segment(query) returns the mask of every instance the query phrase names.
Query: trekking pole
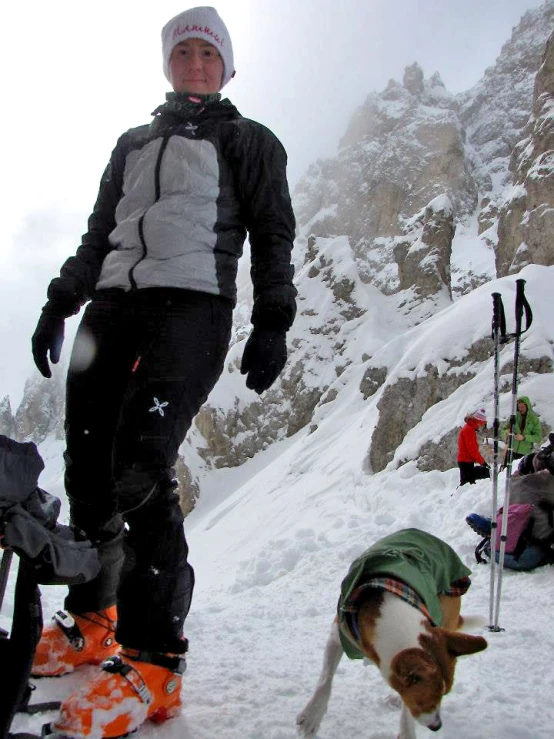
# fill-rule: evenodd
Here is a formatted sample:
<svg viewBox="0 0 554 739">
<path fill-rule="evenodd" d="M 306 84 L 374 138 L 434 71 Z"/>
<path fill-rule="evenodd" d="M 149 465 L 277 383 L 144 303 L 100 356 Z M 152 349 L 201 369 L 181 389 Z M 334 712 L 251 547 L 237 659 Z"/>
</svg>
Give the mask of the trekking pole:
<svg viewBox="0 0 554 739">
<path fill-rule="evenodd" d="M 489 611 L 489 628 L 492 628 L 494 603 L 496 568 L 496 561 L 495 557 L 497 534 L 498 485 L 499 463 L 499 387 L 499 364 L 500 343 L 507 343 L 505 314 L 501 294 L 496 292 L 492 294 L 493 302 L 492 337 L 494 344 L 494 411 L 493 436 L 492 493 L 491 538 L 490 536 L 491 556 Z"/>
<path fill-rule="evenodd" d="M 503 510 L 498 567 L 498 582 L 496 590 L 496 596 L 494 620 L 491 630 L 496 631 L 501 630 L 498 625 L 504 560 L 507 534 L 508 514 L 510 499 L 510 488 L 514 430 L 516 419 L 520 341 L 521 335 L 528 330 L 532 322 L 532 312 L 530 306 L 525 297 L 524 290 L 525 280 L 519 278 L 516 282 L 515 318 L 515 331 L 513 335 L 515 339 L 512 384 L 512 404 L 507 441 L 506 466 L 506 479 Z M 526 326 L 522 331 L 522 318 L 525 310 Z M 491 550 L 491 558 L 495 558 L 495 551 Z"/>
<path fill-rule="evenodd" d="M 2 553 L 2 559 L 0 563 L 0 610 L 1 610 L 8 581 L 11 564 L 13 556 L 13 551 L 10 549 L 4 549 Z"/>
<path fill-rule="evenodd" d="M 0 611 L 1 611 L 8 581 L 11 564 L 13 556 L 13 551 L 9 549 L 4 549 L 2 552 L 2 558 L 0 564 Z M 0 626 L 0 639 L 8 637 L 8 632 Z"/>
</svg>

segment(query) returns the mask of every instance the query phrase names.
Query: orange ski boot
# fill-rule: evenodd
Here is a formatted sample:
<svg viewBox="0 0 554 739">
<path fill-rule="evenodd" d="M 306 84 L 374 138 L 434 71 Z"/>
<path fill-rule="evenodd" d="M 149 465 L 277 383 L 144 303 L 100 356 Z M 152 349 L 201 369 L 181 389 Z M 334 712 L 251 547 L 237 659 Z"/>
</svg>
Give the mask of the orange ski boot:
<svg viewBox="0 0 554 739">
<path fill-rule="evenodd" d="M 133 732 L 148 719 L 156 723 L 160 723 L 179 714 L 181 707 L 181 683 L 186 664 L 184 656 L 147 652 L 122 648 L 120 655 L 107 659 L 94 679 L 66 699 L 62 704 L 59 717 L 47 730 L 54 734 L 77 739 L 112 739 Z"/>
<path fill-rule="evenodd" d="M 119 645 L 115 640 L 115 633 L 117 610 L 115 605 L 104 610 L 77 615 L 59 610 L 52 619 L 53 623 L 44 627 L 35 655 L 31 673 L 35 677 L 59 676 L 71 672 L 77 667 L 86 664 L 98 664 L 119 651 Z"/>
</svg>

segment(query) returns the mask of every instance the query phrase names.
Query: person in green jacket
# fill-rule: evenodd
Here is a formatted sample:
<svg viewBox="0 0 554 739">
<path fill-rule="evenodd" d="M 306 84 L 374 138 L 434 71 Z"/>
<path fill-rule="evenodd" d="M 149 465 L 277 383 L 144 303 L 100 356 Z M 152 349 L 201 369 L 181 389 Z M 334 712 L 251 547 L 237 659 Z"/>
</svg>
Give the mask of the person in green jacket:
<svg viewBox="0 0 554 739">
<path fill-rule="evenodd" d="M 512 459 L 518 459 L 532 452 L 535 444 L 541 441 L 542 435 L 541 423 L 538 416 L 532 409 L 531 402 L 527 396 L 522 396 L 517 399 L 517 409 L 515 425 L 513 430 Z M 509 432 L 510 422 L 509 419 L 503 426 L 501 433 L 503 439 L 507 440 Z"/>
</svg>

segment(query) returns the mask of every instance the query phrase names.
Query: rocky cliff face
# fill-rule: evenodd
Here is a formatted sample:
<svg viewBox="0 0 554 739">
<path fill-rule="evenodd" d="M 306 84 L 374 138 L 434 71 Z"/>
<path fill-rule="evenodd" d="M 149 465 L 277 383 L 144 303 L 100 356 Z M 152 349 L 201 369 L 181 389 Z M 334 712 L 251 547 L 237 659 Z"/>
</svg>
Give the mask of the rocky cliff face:
<svg viewBox="0 0 554 739">
<path fill-rule="evenodd" d="M 334 423 L 334 400 L 346 393 L 371 408 L 371 429 L 368 433 L 367 470 L 374 472 L 416 457 L 422 470 L 452 467 L 457 420 L 448 415 L 441 439 L 425 438 L 421 423 L 428 413 L 439 413 L 452 398 L 464 398 L 490 360 L 489 319 L 483 316 L 464 346 L 455 353 L 448 347 L 422 363 L 406 356 L 417 345 L 422 356 L 431 339 L 416 339 L 440 315 L 456 309 L 459 300 L 478 286 L 529 264 L 554 265 L 551 237 L 553 222 L 553 42 L 547 36 L 554 23 L 554 2 L 548 2 L 525 15 L 495 63 L 472 90 L 456 97 L 447 91 L 437 73 L 427 79 L 417 63 L 407 68 L 401 81 L 391 80 L 384 91 L 370 94 L 350 121 L 336 157 L 314 162 L 293 193 L 299 229 L 295 252 L 299 315 L 288 337 L 289 361 L 281 379 L 261 398 L 246 389 L 238 368 L 248 329 L 248 298 L 242 297 L 235 314 L 235 336 L 222 378 L 199 415 L 184 445 L 178 471 L 185 509 L 190 510 L 201 491 L 202 473 L 209 468 L 239 465 L 271 445 L 300 431 L 313 432 L 323 423 Z M 0 431 L 39 442 L 49 433 L 61 434 L 63 387 L 43 381 L 28 384 L 22 405 L 13 416 L 8 399 L 0 405 Z M 546 341 L 522 363 L 522 373 L 552 373 L 552 347 Z M 405 446 L 414 433 L 422 442 Z M 460 312 L 460 322 L 474 320 Z"/>
<path fill-rule="evenodd" d="M 0 403 L 0 434 L 2 434 L 15 439 L 17 434 L 15 420 L 12 411 L 10 399 L 7 395 Z"/>
<path fill-rule="evenodd" d="M 414 290 L 418 299 L 431 298 L 446 288 L 450 298 L 450 264 L 453 237 L 455 232 L 452 203 L 448 197 L 443 195 L 432 200 L 423 210 L 420 220 L 422 225 L 420 234 L 414 242 L 399 240 L 394 249 L 394 257 L 398 267 L 399 285 L 400 291 Z"/>
<path fill-rule="evenodd" d="M 22 401 L 14 415 L 11 408 L 9 398 L 5 398 L 0 405 L 0 433 L 7 435 L 20 441 L 33 441 L 39 445 L 50 433 L 58 439 L 63 438 L 64 386 L 63 373 L 58 370 L 54 374 L 53 379 L 47 380 L 37 375 L 27 380 Z"/>
<path fill-rule="evenodd" d="M 416 64 L 406 69 L 402 83 L 391 80 L 384 92 L 371 94 L 354 116 L 341 142 L 338 158 L 314 164 L 295 190 L 295 208 L 303 231 L 315 236 L 348 235 L 364 281 L 373 283 L 386 295 L 411 287 L 427 296 L 428 287 L 411 280 L 406 284 L 407 271 L 399 275 L 395 255 L 401 257 L 416 242 L 423 243 L 423 226 L 426 210 L 439 196 L 450 200 L 450 215 L 455 213 L 458 218 L 473 211 L 476 204 L 476 186 L 464 154 L 464 134 L 459 118 L 457 100 L 448 92 L 437 74 L 426 80 L 420 67 Z M 443 234 L 447 236 L 446 268 L 450 262 L 450 249 L 454 231 L 452 222 Z M 449 276 L 443 271 L 440 287 L 450 288 Z M 426 282 L 426 273 L 420 272 Z"/>
<path fill-rule="evenodd" d="M 299 291 L 297 320 L 289 335 L 290 359 L 279 382 L 260 398 L 244 388 L 244 379 L 238 371 L 244 342 L 236 343 L 229 355 L 226 376 L 222 379 L 197 417 L 197 427 L 202 432 L 203 448 L 199 451 L 202 457 L 218 467 L 241 464 L 272 443 L 286 438 L 312 423 L 319 406 L 332 400 L 332 386 L 351 362 L 349 338 L 366 310 L 368 302 L 351 247 L 345 237 L 311 239 L 304 243 L 305 261 L 298 271 L 299 284 L 304 282 L 307 289 Z"/>
<path fill-rule="evenodd" d="M 509 162 L 515 147 L 527 134 L 533 107 L 533 85 L 550 29 L 554 26 L 554 3 L 550 2 L 524 15 L 494 65 L 487 69 L 481 81 L 468 92 L 454 97 L 445 88 L 437 73 L 426 80 L 417 63 L 406 69 L 402 83 L 392 80 L 382 93 L 372 93 L 354 116 L 342 140 L 337 158 L 315 162 L 295 191 L 295 205 L 299 220 L 306 233 L 322 236 L 348 234 L 364 281 L 370 281 L 387 294 L 411 287 L 426 297 L 425 275 L 415 270 L 411 286 L 406 284 L 407 269 L 400 275 L 396 259 L 422 238 L 422 214 L 436 196 L 446 196 L 451 201 L 453 220 L 452 238 L 439 289 L 445 287 L 459 296 L 495 275 L 508 273 L 503 253 L 510 252 L 509 265 L 516 250 L 525 251 L 517 239 L 515 218 L 525 213 L 524 204 L 499 227 L 499 212 L 510 210 L 512 203 L 504 204 L 507 199 L 516 201 L 521 195 L 521 188 L 512 194 L 517 164 Z M 463 250 L 464 237 L 473 234 L 481 243 L 484 256 L 490 251 L 490 258 L 481 261 L 489 265 L 467 263 Z M 540 263 L 548 264 L 550 250 L 542 237 L 534 250 L 542 254 Z M 543 126 L 537 131 L 539 149 L 545 152 L 545 107 L 540 114 Z M 544 88 L 549 88 L 547 65 L 543 65 Z M 527 262 L 523 259 L 515 260 L 513 270 Z M 454 242 L 457 231 L 459 246 Z"/>
<path fill-rule="evenodd" d="M 510 158 L 510 171 L 514 179 L 514 185 L 501 208 L 498 226 L 499 241 L 496 256 L 498 274 L 506 274 L 517 271 L 527 264 L 533 263 L 547 265 L 552 264 L 553 257 L 552 236 L 554 232 L 554 33 L 548 40 L 535 81 L 532 115 L 524 130 L 524 137 L 516 145 Z"/>
<path fill-rule="evenodd" d="M 481 197 L 498 195 L 503 188 L 512 184 L 512 177 L 509 170 L 510 157 L 515 146 L 520 141 L 532 110 L 534 78 L 540 65 L 546 42 L 554 24 L 554 3 L 548 2 L 535 9 L 527 12 L 513 31 L 511 38 L 505 43 L 495 64 L 486 70 L 482 78 L 471 90 L 458 96 L 461 123 L 466 133 L 468 144 L 474 152 L 472 156 L 474 175 L 478 183 Z"/>
</svg>

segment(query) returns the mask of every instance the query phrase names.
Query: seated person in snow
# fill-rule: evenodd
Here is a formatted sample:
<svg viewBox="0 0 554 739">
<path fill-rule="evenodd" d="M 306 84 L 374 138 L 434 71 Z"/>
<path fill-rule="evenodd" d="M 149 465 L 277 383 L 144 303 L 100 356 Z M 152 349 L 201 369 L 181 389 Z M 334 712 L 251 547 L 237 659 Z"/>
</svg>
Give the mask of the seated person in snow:
<svg viewBox="0 0 554 739">
<path fill-rule="evenodd" d="M 523 570 L 531 570 L 539 566 L 554 562 L 554 552 L 552 548 L 554 544 L 554 432 L 549 437 L 549 441 L 536 453 L 528 455 L 521 460 L 519 470 L 512 478 L 510 486 L 510 510 L 524 504 L 532 505 L 528 520 L 522 530 L 512 551 L 505 553 L 504 566 L 510 569 Z M 470 513 L 465 520 L 471 528 L 484 538 L 476 551 L 476 557 L 481 550 L 490 558 L 491 518 L 475 513 Z M 508 533 L 510 529 L 510 516 L 508 522 Z"/>
<path fill-rule="evenodd" d="M 554 564 L 554 551 L 551 546 L 554 538 L 554 529 L 549 538 L 542 540 L 534 536 L 535 521 L 532 515 L 525 528 L 521 534 L 513 551 L 505 551 L 503 564 L 504 568 L 521 571 L 529 571 L 546 564 Z M 491 518 L 475 513 L 471 513 L 466 517 L 466 521 L 474 531 L 484 538 L 475 551 L 477 562 L 485 562 L 491 558 Z M 497 549 L 495 553 L 495 561 L 499 563 L 499 539 L 497 539 Z M 500 526 L 498 522 L 497 537 L 500 536 Z M 482 558 L 483 553 L 487 559 Z"/>
<path fill-rule="evenodd" d="M 550 470 L 550 465 L 551 455 L 554 450 L 554 433 L 550 433 L 548 442 L 542 445 L 541 449 L 537 452 L 532 452 L 520 458 L 519 463 L 512 476 L 521 476 L 545 471 L 554 473 L 554 468 Z"/>
</svg>

